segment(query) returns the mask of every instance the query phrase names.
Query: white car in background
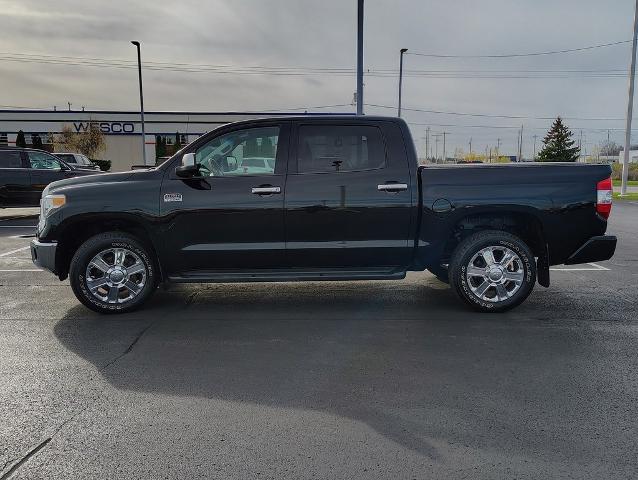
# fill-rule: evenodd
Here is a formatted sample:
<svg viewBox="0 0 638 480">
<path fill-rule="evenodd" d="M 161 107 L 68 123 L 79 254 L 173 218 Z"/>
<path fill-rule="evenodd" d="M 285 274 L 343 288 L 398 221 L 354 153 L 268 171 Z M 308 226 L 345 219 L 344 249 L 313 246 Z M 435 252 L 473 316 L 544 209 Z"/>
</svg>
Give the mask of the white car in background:
<svg viewBox="0 0 638 480">
<path fill-rule="evenodd" d="M 237 168 L 228 172 L 227 175 L 240 174 L 263 174 L 261 173 L 272 174 L 274 171 L 274 167 L 275 159 L 268 157 L 245 157 L 239 161 Z"/>
<path fill-rule="evenodd" d="M 55 152 L 54 155 L 59 158 L 72 167 L 77 169 L 84 170 L 99 170 L 99 166 L 90 161 L 85 155 L 79 153 L 59 152 L 61 153 Z"/>
</svg>

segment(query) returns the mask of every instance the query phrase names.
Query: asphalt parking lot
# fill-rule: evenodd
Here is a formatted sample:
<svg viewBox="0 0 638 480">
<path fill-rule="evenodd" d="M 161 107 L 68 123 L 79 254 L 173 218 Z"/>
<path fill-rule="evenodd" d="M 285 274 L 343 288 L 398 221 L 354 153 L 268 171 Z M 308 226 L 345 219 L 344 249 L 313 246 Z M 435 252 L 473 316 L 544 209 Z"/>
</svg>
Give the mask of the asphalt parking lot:
<svg viewBox="0 0 638 480">
<path fill-rule="evenodd" d="M 34 267 L 27 248 L 35 220 L 0 221 L 0 479 L 73 478 L 632 478 L 638 477 L 638 203 L 615 203 L 609 231 L 619 235 L 619 248 L 613 261 L 554 269 L 551 289 L 537 288 L 525 305 L 504 315 L 472 313 L 457 302 L 448 288 L 428 274 L 412 274 L 403 282 L 193 285 L 160 289 L 145 310 L 121 316 L 100 316 L 79 305 L 67 284 Z"/>
</svg>

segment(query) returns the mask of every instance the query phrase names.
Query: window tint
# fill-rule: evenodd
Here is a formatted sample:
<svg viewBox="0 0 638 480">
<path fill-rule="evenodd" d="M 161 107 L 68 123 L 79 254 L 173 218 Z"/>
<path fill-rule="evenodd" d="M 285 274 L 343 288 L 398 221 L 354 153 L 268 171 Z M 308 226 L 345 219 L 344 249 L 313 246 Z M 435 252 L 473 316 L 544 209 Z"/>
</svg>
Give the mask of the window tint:
<svg viewBox="0 0 638 480">
<path fill-rule="evenodd" d="M 301 126 L 299 130 L 298 161 L 298 173 L 323 172 L 340 172 L 383 168 L 385 164 L 385 149 L 380 130 L 371 126 Z"/>
<path fill-rule="evenodd" d="M 42 152 L 35 152 L 29 151 L 28 154 L 29 159 L 31 168 L 36 169 L 60 169 L 61 165 L 59 161 L 52 155 Z"/>
<path fill-rule="evenodd" d="M 22 167 L 21 155 L 19 151 L 6 151 L 0 150 L 0 168 L 18 168 Z"/>
<path fill-rule="evenodd" d="M 210 176 L 264 175 L 273 175 L 275 170 L 277 148 L 279 133 L 279 127 L 263 127 L 236 131 L 214 138 L 196 151 L 196 160 L 199 165 L 202 174 Z"/>
</svg>

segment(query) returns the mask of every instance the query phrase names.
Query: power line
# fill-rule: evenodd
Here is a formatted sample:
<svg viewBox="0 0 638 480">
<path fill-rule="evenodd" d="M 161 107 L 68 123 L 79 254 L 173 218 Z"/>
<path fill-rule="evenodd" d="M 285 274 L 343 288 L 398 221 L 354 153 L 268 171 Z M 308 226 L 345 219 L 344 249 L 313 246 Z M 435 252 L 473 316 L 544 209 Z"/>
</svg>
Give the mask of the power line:
<svg viewBox="0 0 638 480">
<path fill-rule="evenodd" d="M 536 120 L 555 120 L 556 116 L 536 117 L 532 116 L 512 115 L 488 114 L 478 113 L 456 112 L 406 107 L 402 107 L 403 110 L 423 113 L 462 116 L 486 118 L 521 119 Z M 562 116 L 561 114 L 561 118 L 569 120 L 586 121 L 622 121 L 625 120 L 621 118 L 585 117 L 580 117 Z M 368 106 L 387 109 L 394 109 L 394 106 L 375 104 L 365 104 Z"/>
<path fill-rule="evenodd" d="M 506 58 L 525 57 L 542 56 L 560 54 L 579 52 L 631 43 L 632 40 L 621 41 L 608 43 L 570 49 L 559 50 L 527 53 L 507 54 L 472 55 L 458 55 L 444 54 L 428 53 L 408 52 L 405 54 L 409 55 L 439 58 Z"/>
<path fill-rule="evenodd" d="M 404 76 L 418 78 L 463 79 L 494 79 L 585 78 L 626 78 L 625 69 L 563 69 L 491 70 L 406 70 Z M 350 68 L 328 67 L 292 67 L 270 66 L 248 66 L 176 63 L 151 61 L 144 61 L 143 69 L 149 71 L 164 71 L 188 73 L 208 73 L 242 75 L 306 76 L 324 75 L 335 76 L 354 76 L 356 72 Z M 0 60 L 8 62 L 106 68 L 131 69 L 137 68 L 136 62 L 127 60 L 115 59 L 27 54 L 17 54 L 6 52 L 0 52 Z M 367 69 L 364 73 L 366 77 L 388 78 L 396 78 L 397 69 Z"/>
</svg>

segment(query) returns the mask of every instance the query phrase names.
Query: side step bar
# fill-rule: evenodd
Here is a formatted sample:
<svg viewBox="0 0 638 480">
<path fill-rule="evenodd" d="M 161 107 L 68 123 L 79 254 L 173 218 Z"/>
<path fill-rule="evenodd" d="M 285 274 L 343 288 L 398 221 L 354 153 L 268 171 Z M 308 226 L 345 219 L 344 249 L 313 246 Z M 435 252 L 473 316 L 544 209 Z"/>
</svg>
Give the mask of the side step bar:
<svg viewBox="0 0 638 480">
<path fill-rule="evenodd" d="M 356 270 L 273 270 L 253 272 L 237 271 L 209 271 L 184 272 L 179 275 L 169 276 L 168 281 L 178 283 L 224 283 L 247 282 L 282 282 L 305 281 L 328 281 L 351 280 L 397 280 L 405 278 L 406 270 L 394 268 L 390 270 L 370 270 L 366 269 Z"/>
</svg>

